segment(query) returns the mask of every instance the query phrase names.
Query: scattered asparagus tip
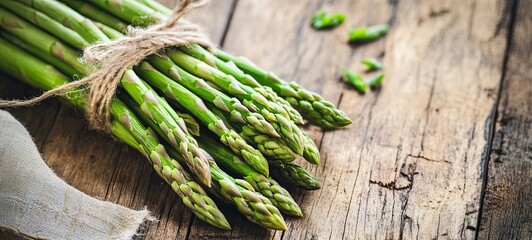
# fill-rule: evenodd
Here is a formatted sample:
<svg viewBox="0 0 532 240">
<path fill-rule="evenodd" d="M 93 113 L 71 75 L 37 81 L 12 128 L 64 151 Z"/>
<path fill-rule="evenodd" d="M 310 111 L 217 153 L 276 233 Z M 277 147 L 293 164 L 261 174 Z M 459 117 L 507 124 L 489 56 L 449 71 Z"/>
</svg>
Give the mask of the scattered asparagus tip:
<svg viewBox="0 0 532 240">
<path fill-rule="evenodd" d="M 379 74 L 368 80 L 368 85 L 372 88 L 377 88 L 381 86 L 382 78 L 383 80 L 384 75 L 383 73 L 379 73 Z"/>
<path fill-rule="evenodd" d="M 324 29 L 330 29 L 342 24 L 346 17 L 344 14 L 329 14 L 324 10 L 318 10 L 312 17 L 310 22 L 312 27 L 315 29 L 319 30 Z"/>
<path fill-rule="evenodd" d="M 381 25 L 376 25 L 365 28 L 357 28 L 353 27 L 349 29 L 348 40 L 349 38 L 349 43 L 361 43 L 376 40 L 383 36 L 387 33 L 390 28 L 391 27 L 387 24 L 379 24 Z"/>
<path fill-rule="evenodd" d="M 365 93 L 367 86 L 367 85 L 359 74 L 352 72 L 346 69 L 343 69 L 342 72 L 345 79 L 345 80 L 357 90 L 362 93 Z"/>
<path fill-rule="evenodd" d="M 382 63 L 378 61 L 378 60 L 374 58 L 370 58 L 370 59 L 363 60 L 362 63 L 368 67 L 368 71 L 373 71 L 382 69 Z"/>
</svg>

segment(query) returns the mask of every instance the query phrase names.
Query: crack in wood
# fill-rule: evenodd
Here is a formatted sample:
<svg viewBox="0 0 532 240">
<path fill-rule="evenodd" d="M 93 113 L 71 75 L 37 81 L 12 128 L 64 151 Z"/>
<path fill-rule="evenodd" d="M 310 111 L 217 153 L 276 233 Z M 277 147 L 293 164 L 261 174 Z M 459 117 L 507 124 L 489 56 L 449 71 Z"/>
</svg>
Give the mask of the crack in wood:
<svg viewBox="0 0 532 240">
<path fill-rule="evenodd" d="M 479 212 L 475 229 L 475 239 L 479 238 L 479 233 L 478 229 L 480 229 L 482 219 L 482 215 L 485 203 L 489 174 L 489 164 L 491 156 L 491 151 L 496 130 L 496 123 L 503 85 L 504 80 L 507 74 L 508 64 L 514 30 L 515 19 L 517 14 L 517 10 L 518 0 L 509 1 L 504 10 L 509 13 L 503 17 L 497 25 L 494 37 L 498 35 L 498 33 L 506 21 L 508 16 L 510 19 L 508 25 L 508 31 L 506 39 L 506 48 L 505 50 L 502 68 L 502 72 L 498 87 L 497 96 L 494 103 L 492 112 L 486 121 L 488 123 L 486 129 L 487 141 L 484 152 L 482 155 L 482 159 L 481 163 L 483 171 L 482 172 L 482 178 L 483 178 L 480 197 Z"/>
<path fill-rule="evenodd" d="M 397 179 L 389 182 L 384 182 L 370 179 L 368 183 L 373 184 L 380 186 L 379 187 L 385 188 L 389 190 L 396 191 L 411 189 L 413 183 L 414 177 L 414 175 L 418 174 L 418 172 L 416 172 L 416 165 L 415 161 L 414 163 L 403 163 Z M 412 156 L 408 155 L 407 154 L 407 158 Z M 406 184 L 404 184 L 404 183 L 406 179 Z"/>
</svg>

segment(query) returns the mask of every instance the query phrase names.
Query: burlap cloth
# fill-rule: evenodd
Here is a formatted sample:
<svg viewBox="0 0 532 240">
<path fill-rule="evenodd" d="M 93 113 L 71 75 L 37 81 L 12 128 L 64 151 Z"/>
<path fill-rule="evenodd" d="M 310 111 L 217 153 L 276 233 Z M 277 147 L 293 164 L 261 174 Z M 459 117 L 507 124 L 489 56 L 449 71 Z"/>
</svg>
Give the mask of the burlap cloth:
<svg viewBox="0 0 532 240">
<path fill-rule="evenodd" d="M 131 239 L 143 223 L 150 218 L 147 210 L 136 211 L 112 203 L 99 200 L 91 197 L 70 186 L 52 172 L 42 159 L 30 135 L 22 125 L 7 112 L 0 110 L 0 227 L 12 232 L 31 238 L 58 239 Z"/>
</svg>

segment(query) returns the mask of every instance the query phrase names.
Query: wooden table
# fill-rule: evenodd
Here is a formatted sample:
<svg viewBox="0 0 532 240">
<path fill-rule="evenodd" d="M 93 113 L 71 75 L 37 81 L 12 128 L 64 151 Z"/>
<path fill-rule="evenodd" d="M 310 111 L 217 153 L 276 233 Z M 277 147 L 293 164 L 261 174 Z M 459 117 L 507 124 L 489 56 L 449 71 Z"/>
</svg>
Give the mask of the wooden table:
<svg viewBox="0 0 532 240">
<path fill-rule="evenodd" d="M 25 124 L 34 137 L 49 166 L 70 184 L 90 195 L 136 209 L 147 207 L 160 221 L 150 225 L 144 230 L 146 239 L 202 239 L 206 238 L 271 239 L 473 239 L 532 239 L 532 233 L 532 41 L 532 0 L 458 0 L 436 1 L 408 0 L 304 1 L 264 0 L 215 0 L 193 17 L 207 28 L 213 41 L 230 52 L 248 57 L 264 68 L 272 70 L 283 78 L 296 81 L 336 104 L 353 119 L 353 125 L 341 130 L 326 133 L 315 127 L 308 127 L 321 149 L 322 164 L 318 167 L 302 163 L 322 181 L 322 190 L 306 191 L 289 188 L 305 214 L 305 218 L 288 218 L 288 231 L 268 231 L 248 222 L 229 206 L 221 206 L 233 228 L 230 232 L 218 230 L 199 221 L 184 206 L 170 188 L 155 174 L 142 156 L 126 146 L 96 132 L 87 129 L 82 116 L 56 100 L 48 100 L 34 107 L 8 110 Z M 382 89 L 361 95 L 339 80 L 341 67 L 362 72 L 361 60 L 375 56 L 383 61 L 385 77 Z M 359 46 L 346 45 L 346 32 L 350 25 L 362 26 L 387 22 L 392 24 L 391 32 L 382 40 Z M 336 29 L 329 31 L 315 31 L 309 27 L 309 17 L 320 8 L 346 13 L 347 21 Z M 38 92 L 5 77 L 0 84 L 2 98 L 30 97 Z"/>
</svg>

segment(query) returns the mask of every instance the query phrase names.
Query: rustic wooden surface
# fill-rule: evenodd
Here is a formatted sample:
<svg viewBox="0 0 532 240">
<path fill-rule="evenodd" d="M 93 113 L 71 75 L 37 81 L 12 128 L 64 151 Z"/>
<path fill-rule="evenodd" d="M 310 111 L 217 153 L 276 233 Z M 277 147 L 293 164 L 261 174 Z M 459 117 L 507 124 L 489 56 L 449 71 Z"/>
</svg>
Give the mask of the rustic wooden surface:
<svg viewBox="0 0 532 240">
<path fill-rule="evenodd" d="M 230 206 L 220 205 L 234 229 L 230 231 L 217 230 L 194 218 L 172 191 L 151 169 L 141 155 L 101 134 L 88 130 L 79 114 L 54 99 L 33 107 L 8 110 L 26 125 L 51 168 L 69 183 L 87 194 L 137 209 L 147 206 L 160 221 L 143 229 L 145 239 L 230 239 L 473 239 L 532 239 L 532 138 L 532 73 L 531 68 L 532 0 L 453 0 L 439 1 L 365 0 L 309 1 L 216 0 L 191 19 L 204 23 L 213 41 L 233 53 L 249 57 L 259 65 L 319 93 L 345 111 L 355 121 L 349 128 L 326 133 L 315 127 L 307 128 L 320 146 L 323 163 L 318 167 L 305 164 L 322 182 L 322 189 L 312 192 L 288 188 L 304 210 L 305 218 L 287 218 L 289 231 L 268 231 L 249 223 Z M 360 95 L 339 80 L 341 67 L 362 71 L 359 61 L 369 57 L 377 57 L 383 60 L 385 77 L 382 89 Z M 392 30 L 385 38 L 362 46 L 345 45 L 347 28 L 352 25 L 368 25 L 391 22 Z M 334 30 L 317 32 L 308 27 L 309 16 L 320 8 L 347 13 L 347 22 Z M 4 98 L 30 97 L 38 92 L 5 77 L 0 80 L 0 96 Z"/>
</svg>

